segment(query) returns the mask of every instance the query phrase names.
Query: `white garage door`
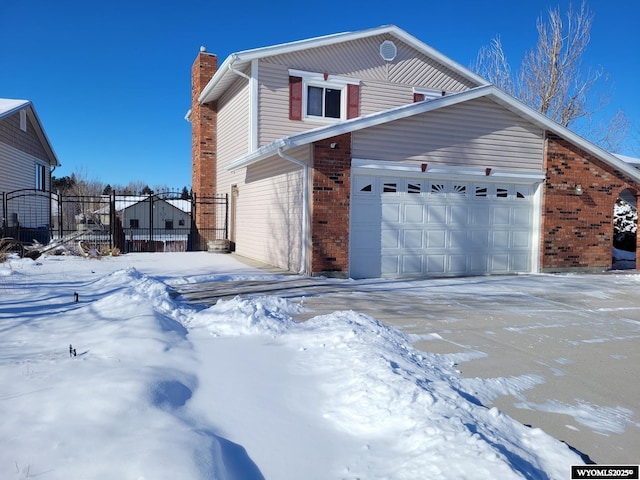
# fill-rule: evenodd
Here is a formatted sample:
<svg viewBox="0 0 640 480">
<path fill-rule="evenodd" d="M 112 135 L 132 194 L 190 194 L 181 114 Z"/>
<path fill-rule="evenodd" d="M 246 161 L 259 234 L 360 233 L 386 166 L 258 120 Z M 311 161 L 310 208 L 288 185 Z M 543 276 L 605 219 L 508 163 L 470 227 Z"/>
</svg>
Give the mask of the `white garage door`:
<svg viewBox="0 0 640 480">
<path fill-rule="evenodd" d="M 532 271 L 532 257 L 534 233 L 533 197 L 534 185 L 481 181 L 477 178 L 465 180 L 430 180 L 355 174 L 352 179 L 350 255 L 350 275 L 354 278 L 388 276 L 503 274 Z"/>
</svg>

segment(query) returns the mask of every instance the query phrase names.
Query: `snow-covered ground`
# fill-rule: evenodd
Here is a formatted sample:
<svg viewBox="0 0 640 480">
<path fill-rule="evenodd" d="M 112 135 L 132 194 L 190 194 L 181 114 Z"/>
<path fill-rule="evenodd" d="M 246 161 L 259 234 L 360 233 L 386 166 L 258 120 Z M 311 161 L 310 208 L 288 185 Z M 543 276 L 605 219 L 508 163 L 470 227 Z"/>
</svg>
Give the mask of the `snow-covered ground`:
<svg viewBox="0 0 640 480">
<path fill-rule="evenodd" d="M 459 358 L 416 351 L 406 335 L 356 311 L 340 311 L 296 324 L 291 316 L 303 307 L 283 298 L 232 299 L 208 308 L 195 308 L 172 299 L 168 285 L 265 277 L 229 256 L 203 253 L 172 253 L 168 254 L 133 254 L 95 259 L 66 256 L 45 256 L 36 261 L 14 258 L 0 266 L 0 478 L 13 479 L 285 479 L 568 479 L 570 465 L 583 463 L 568 447 L 540 430 L 525 427 L 498 410 L 481 406 L 479 384 L 470 396 L 455 366 Z M 498 385 L 486 385 L 493 396 Z M 70 344 L 77 356 L 70 356 Z"/>
</svg>

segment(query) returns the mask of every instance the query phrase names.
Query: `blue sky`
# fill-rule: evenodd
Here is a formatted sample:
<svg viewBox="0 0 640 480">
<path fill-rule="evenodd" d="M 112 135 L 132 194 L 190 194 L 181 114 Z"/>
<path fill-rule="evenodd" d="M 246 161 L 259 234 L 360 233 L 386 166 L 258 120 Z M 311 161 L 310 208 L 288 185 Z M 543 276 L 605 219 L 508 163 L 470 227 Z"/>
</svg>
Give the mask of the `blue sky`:
<svg viewBox="0 0 640 480">
<path fill-rule="evenodd" d="M 517 68 L 524 52 L 536 43 L 535 21 L 551 7 L 559 6 L 565 12 L 569 1 L 459 0 L 455 2 L 395 1 L 342 2 L 329 4 L 277 0 L 251 5 L 247 2 L 112 0 L 108 1 L 42 0 L 18 1 L 0 0 L 0 97 L 32 100 L 62 165 L 54 174 L 59 177 L 76 172 L 91 180 L 124 185 L 133 180 L 180 189 L 191 184 L 191 128 L 183 118 L 190 106 L 190 69 L 201 45 L 219 56 L 220 63 L 233 52 L 334 33 L 394 24 L 463 65 L 470 66 L 480 48 L 499 34 L 513 68 Z M 635 0 L 591 0 L 588 5 L 595 15 L 590 45 L 584 65 L 601 66 L 610 74 L 611 100 L 604 116 L 622 108 L 638 130 L 640 126 L 640 98 L 637 85 L 640 72 L 640 3 Z M 639 146 L 631 144 L 619 153 L 640 157 Z"/>
</svg>

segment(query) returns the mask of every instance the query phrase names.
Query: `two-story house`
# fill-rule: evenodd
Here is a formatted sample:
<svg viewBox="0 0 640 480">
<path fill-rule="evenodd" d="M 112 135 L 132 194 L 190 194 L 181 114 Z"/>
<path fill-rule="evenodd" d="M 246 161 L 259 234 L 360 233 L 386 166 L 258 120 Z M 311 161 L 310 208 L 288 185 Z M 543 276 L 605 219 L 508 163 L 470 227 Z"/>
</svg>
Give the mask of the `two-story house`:
<svg viewBox="0 0 640 480">
<path fill-rule="evenodd" d="M 40 241 L 48 241 L 49 229 L 51 222 L 51 207 L 50 203 L 51 177 L 52 170 L 60 164 L 32 103 L 26 100 L 0 99 L 0 193 L 2 197 L 3 235 L 20 237 L 22 241 L 31 241 L 34 237 Z"/>
<path fill-rule="evenodd" d="M 218 58 L 202 48 L 192 68 L 192 105 L 187 118 L 192 122 L 193 190 L 197 195 L 230 194 L 230 238 L 238 254 L 294 271 L 355 277 L 491 274 L 611 268 L 614 202 L 622 192 L 638 196 L 640 171 L 530 108 L 394 25 L 362 30 L 233 53 L 218 65 Z"/>
</svg>

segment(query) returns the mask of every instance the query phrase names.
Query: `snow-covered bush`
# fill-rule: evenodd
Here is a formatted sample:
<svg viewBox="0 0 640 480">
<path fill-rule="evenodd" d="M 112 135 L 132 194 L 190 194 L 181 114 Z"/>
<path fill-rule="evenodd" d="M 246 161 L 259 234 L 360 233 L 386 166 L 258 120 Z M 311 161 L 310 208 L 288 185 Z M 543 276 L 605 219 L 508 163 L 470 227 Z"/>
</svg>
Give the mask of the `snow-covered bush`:
<svg viewBox="0 0 640 480">
<path fill-rule="evenodd" d="M 631 205 L 627 202 L 619 198 L 616 202 L 614 209 L 614 247 L 628 251 L 635 251 L 636 247 L 637 217 L 637 208 Z"/>
</svg>

